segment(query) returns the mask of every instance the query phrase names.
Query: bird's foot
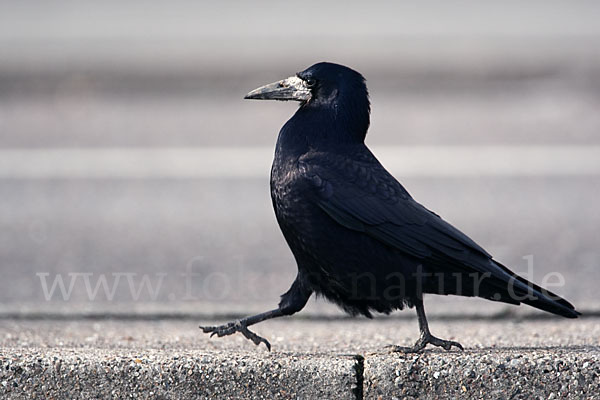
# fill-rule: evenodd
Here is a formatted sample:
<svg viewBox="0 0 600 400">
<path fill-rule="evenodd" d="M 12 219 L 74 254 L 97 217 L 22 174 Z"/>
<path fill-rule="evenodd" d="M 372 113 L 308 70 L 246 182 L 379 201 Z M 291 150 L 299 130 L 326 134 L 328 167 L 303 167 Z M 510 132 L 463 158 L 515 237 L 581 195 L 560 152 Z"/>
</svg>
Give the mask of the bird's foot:
<svg viewBox="0 0 600 400">
<path fill-rule="evenodd" d="M 409 352 L 414 353 L 420 352 L 422 350 L 429 344 L 436 346 L 441 347 L 448 351 L 454 346 L 462 351 L 464 350 L 463 346 L 459 343 L 454 341 L 444 340 L 436 337 L 430 334 L 426 335 L 422 335 L 419 339 L 409 351 Z"/>
<path fill-rule="evenodd" d="M 250 340 L 256 345 L 260 345 L 260 343 L 264 343 L 268 350 L 271 351 L 271 346 L 269 342 L 264 338 L 260 336 L 249 330 L 246 324 L 243 320 L 238 320 L 219 326 L 200 326 L 200 330 L 201 328 L 204 333 L 210 333 L 211 337 L 215 335 L 221 337 L 231 335 L 237 332 L 242 333 L 246 338 Z"/>
<path fill-rule="evenodd" d="M 387 346 L 393 352 L 413 353 L 417 353 L 421 351 L 429 344 L 436 346 L 441 347 L 449 351 L 453 346 L 461 350 L 464 350 L 463 346 L 459 343 L 454 341 L 445 340 L 441 339 L 430 334 L 428 335 L 422 335 L 416 343 L 411 347 L 393 346 Z"/>
</svg>

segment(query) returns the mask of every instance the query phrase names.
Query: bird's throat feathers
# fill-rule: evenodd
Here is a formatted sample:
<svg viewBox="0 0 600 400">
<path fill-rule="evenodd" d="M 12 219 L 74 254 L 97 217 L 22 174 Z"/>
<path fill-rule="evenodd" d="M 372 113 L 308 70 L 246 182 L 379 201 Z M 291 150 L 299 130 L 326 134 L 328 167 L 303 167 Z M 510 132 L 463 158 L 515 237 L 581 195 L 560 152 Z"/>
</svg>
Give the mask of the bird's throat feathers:
<svg viewBox="0 0 600 400">
<path fill-rule="evenodd" d="M 325 149 L 331 146 L 335 147 L 346 144 L 360 144 L 364 142 L 370 122 L 370 104 L 367 89 L 363 78 L 359 74 L 356 80 L 344 81 L 337 87 L 322 93 L 317 92 L 313 98 L 302 104 L 293 116 L 281 129 L 278 140 L 278 147 L 282 147 L 286 150 L 302 152 L 308 149 Z"/>
</svg>

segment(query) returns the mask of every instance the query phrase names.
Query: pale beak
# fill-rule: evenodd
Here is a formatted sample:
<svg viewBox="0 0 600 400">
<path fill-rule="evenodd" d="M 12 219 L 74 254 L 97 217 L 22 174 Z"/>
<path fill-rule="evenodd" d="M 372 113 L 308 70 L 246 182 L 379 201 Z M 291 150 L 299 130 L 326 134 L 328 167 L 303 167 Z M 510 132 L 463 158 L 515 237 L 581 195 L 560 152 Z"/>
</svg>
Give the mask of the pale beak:
<svg viewBox="0 0 600 400">
<path fill-rule="evenodd" d="M 311 96 L 311 92 L 305 81 L 295 76 L 293 76 L 286 79 L 263 86 L 251 91 L 244 97 L 245 99 L 276 100 L 280 100 L 285 101 L 289 100 L 302 101 L 302 102 L 310 100 Z"/>
</svg>

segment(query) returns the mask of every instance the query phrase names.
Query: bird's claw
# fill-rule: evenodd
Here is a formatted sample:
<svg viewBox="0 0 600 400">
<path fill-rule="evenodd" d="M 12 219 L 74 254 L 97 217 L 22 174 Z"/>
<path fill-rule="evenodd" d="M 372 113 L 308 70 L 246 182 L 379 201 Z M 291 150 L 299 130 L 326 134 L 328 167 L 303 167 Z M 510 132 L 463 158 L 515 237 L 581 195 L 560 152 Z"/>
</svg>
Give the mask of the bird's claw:
<svg viewBox="0 0 600 400">
<path fill-rule="evenodd" d="M 210 337 L 216 336 L 221 337 L 231 335 L 237 332 L 241 333 L 248 339 L 252 341 L 255 345 L 259 345 L 260 343 L 264 343 L 268 350 L 271 351 L 271 346 L 269 342 L 264 338 L 249 330 L 245 323 L 241 320 L 237 320 L 220 326 L 200 326 L 200 330 L 201 328 L 204 333 L 210 333 Z"/>
<path fill-rule="evenodd" d="M 430 334 L 428 335 L 422 335 L 420 338 L 410 350 L 409 352 L 415 353 L 419 352 L 425 348 L 429 344 L 440 347 L 448 351 L 454 346 L 462 351 L 464 350 L 463 346 L 459 343 L 454 341 L 445 340 L 441 339 Z"/>
<path fill-rule="evenodd" d="M 444 340 L 436 337 L 430 334 L 431 335 L 422 335 L 416 343 L 411 347 L 404 347 L 391 345 L 386 347 L 391 349 L 392 352 L 416 353 L 420 352 L 429 344 L 440 347 L 448 351 L 455 347 L 464 352 L 463 346 L 459 343 L 454 341 Z"/>
</svg>

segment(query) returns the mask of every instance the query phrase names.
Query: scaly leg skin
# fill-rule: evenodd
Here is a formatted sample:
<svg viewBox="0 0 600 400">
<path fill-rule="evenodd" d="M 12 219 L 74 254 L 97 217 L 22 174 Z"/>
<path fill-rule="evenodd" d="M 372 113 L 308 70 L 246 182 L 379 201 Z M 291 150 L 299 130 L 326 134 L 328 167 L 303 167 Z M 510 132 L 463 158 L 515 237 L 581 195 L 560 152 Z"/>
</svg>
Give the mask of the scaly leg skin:
<svg viewBox="0 0 600 400">
<path fill-rule="evenodd" d="M 419 324 L 419 328 L 421 333 L 419 340 L 415 343 L 413 347 L 409 348 L 398 346 L 389 346 L 393 352 L 417 353 L 421 351 L 429 344 L 443 348 L 448 351 L 454 346 L 462 351 L 464 348 L 460 343 L 453 341 L 445 340 L 435 337 L 430 333 L 425 313 L 422 299 L 416 299 L 415 304 Z"/>
<path fill-rule="evenodd" d="M 245 319 L 235 321 L 219 326 L 200 326 L 200 330 L 201 328 L 204 333 L 210 333 L 211 337 L 215 335 L 219 337 L 227 336 L 239 332 L 243 334 L 246 338 L 250 340 L 256 345 L 260 345 L 260 343 L 264 343 L 268 350 L 271 351 L 271 346 L 269 342 L 264 338 L 256 334 L 248 329 Z"/>
</svg>

